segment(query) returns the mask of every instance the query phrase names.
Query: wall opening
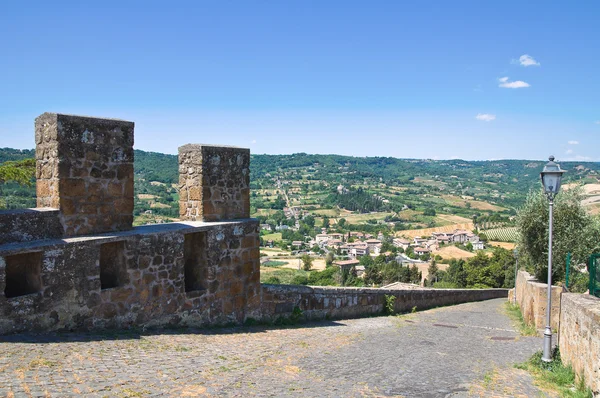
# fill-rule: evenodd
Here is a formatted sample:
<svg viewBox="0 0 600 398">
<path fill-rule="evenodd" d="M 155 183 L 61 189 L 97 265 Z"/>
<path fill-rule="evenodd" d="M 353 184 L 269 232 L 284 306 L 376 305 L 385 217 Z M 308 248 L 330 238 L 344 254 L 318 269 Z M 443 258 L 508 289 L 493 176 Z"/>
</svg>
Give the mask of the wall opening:
<svg viewBox="0 0 600 398">
<path fill-rule="evenodd" d="M 125 241 L 119 241 L 117 242 L 105 243 L 100 246 L 100 275 L 101 289 L 107 289 L 122 286 L 128 283 L 125 253 Z"/>
<path fill-rule="evenodd" d="M 184 245 L 184 269 L 185 291 L 188 292 L 205 290 L 207 286 L 207 269 L 208 269 L 206 252 L 207 248 L 205 232 L 196 232 L 196 233 L 185 234 Z"/>
<path fill-rule="evenodd" d="M 4 295 L 8 298 L 16 297 L 36 293 L 42 290 L 41 272 L 42 264 L 42 252 L 35 252 L 33 253 L 28 253 L 13 255 L 5 257 L 6 266 L 5 270 L 6 274 Z"/>
</svg>

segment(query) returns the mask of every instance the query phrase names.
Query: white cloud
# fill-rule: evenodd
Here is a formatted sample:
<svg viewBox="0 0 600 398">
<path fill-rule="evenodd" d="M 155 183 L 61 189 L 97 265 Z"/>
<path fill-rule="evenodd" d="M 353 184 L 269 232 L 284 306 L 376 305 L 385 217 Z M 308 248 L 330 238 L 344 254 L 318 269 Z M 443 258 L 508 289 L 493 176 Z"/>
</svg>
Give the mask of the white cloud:
<svg viewBox="0 0 600 398">
<path fill-rule="evenodd" d="M 251 144 L 256 144 L 257 143 L 256 139 L 255 139 L 251 141 Z"/>
<path fill-rule="evenodd" d="M 488 122 L 492 121 L 496 119 L 496 115 L 492 114 L 484 114 L 478 113 L 475 118 L 478 120 Z"/>
<path fill-rule="evenodd" d="M 578 145 L 579 143 L 579 142 L 575 140 L 572 140 L 568 141 L 568 144 L 571 145 Z"/>
<path fill-rule="evenodd" d="M 573 150 L 572 149 L 568 149 L 565 153 L 568 155 L 572 154 L 573 152 Z"/>
<path fill-rule="evenodd" d="M 525 54 L 519 57 L 519 61 L 520 65 L 527 67 L 530 66 L 540 66 L 540 63 L 538 62 L 532 57 L 529 55 Z"/>
<path fill-rule="evenodd" d="M 595 120 L 595 124 L 599 124 L 600 126 L 600 120 L 596 121 Z"/>
<path fill-rule="evenodd" d="M 499 79 L 500 85 L 499 83 L 499 87 L 504 88 L 510 88 L 514 89 L 519 88 L 524 88 L 529 87 L 531 86 L 527 83 L 519 80 L 510 82 L 508 77 L 503 77 Z"/>
</svg>

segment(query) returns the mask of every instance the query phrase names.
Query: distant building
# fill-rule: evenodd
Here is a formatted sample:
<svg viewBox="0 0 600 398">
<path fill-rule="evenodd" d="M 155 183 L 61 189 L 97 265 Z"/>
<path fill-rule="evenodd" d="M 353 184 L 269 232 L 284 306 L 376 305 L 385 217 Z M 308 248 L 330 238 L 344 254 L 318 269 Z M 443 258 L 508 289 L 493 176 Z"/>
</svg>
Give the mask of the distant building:
<svg viewBox="0 0 600 398">
<path fill-rule="evenodd" d="M 416 247 L 414 250 L 414 253 L 418 255 L 422 255 L 430 253 L 431 251 L 428 249 L 420 247 Z"/>
<path fill-rule="evenodd" d="M 333 264 L 340 267 L 342 270 L 346 270 L 349 271 L 354 267 L 358 266 L 360 264 L 359 260 L 353 259 L 350 260 L 336 261 Z"/>
<path fill-rule="evenodd" d="M 473 249 L 473 250 L 477 251 L 478 250 L 482 250 L 486 247 L 484 247 L 484 243 L 482 241 L 478 241 L 476 242 L 471 242 Z"/>
<path fill-rule="evenodd" d="M 326 234 L 317 234 L 315 238 L 317 244 L 326 243 L 330 240 L 330 237 Z"/>
<path fill-rule="evenodd" d="M 268 224 L 261 224 L 260 226 L 261 230 L 272 231 L 272 229 L 270 225 Z"/>
<path fill-rule="evenodd" d="M 409 247 L 411 242 L 409 240 L 402 238 L 394 238 L 393 241 L 393 245 L 404 250 L 405 250 Z"/>
</svg>

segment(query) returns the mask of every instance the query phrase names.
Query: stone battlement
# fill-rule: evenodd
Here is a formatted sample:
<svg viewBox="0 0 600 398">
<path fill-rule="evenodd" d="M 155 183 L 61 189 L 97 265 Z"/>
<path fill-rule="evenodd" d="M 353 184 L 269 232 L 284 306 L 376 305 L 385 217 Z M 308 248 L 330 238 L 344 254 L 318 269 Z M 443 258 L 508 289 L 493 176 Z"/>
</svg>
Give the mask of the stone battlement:
<svg viewBox="0 0 600 398">
<path fill-rule="evenodd" d="M 44 113 L 35 120 L 37 208 L 13 211 L 0 211 L 0 334 L 17 332 L 140 326 L 156 326 L 172 324 L 196 326 L 243 322 L 247 313 L 255 313 L 260 304 L 259 238 L 257 221 L 249 218 L 249 149 L 188 144 L 180 148 L 180 203 L 182 222 L 132 228 L 134 196 L 133 160 L 134 122 L 50 113 Z"/>
</svg>

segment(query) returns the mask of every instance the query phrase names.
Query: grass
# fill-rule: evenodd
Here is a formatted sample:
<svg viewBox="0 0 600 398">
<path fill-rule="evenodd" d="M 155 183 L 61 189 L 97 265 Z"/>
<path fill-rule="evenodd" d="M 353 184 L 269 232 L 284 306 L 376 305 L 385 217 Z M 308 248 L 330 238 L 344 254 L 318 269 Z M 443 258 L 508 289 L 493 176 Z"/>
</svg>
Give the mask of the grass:
<svg viewBox="0 0 600 398">
<path fill-rule="evenodd" d="M 372 219 L 377 220 L 384 220 L 387 216 L 391 216 L 395 213 L 387 212 L 377 212 L 373 213 L 353 214 L 342 217 L 349 223 L 354 224 L 368 223 L 366 221 Z"/>
<path fill-rule="evenodd" d="M 542 356 L 542 351 L 536 352 L 527 362 L 515 365 L 516 368 L 522 369 L 528 371 L 542 388 L 556 392 L 562 397 L 581 398 L 593 398 L 592 391 L 585 386 L 585 382 L 581 377 L 578 381 L 575 374 L 571 366 L 565 366 L 561 360 L 559 351 L 556 349 L 554 353 L 552 362 L 546 363 L 541 360 Z"/>
<path fill-rule="evenodd" d="M 277 241 L 283 240 L 282 239 L 282 233 L 273 233 L 269 234 L 266 234 L 262 236 L 263 240 L 266 241 L 270 240 Z"/>
<path fill-rule="evenodd" d="M 267 261 L 263 263 L 260 265 L 267 267 L 277 267 L 288 264 L 284 261 Z"/>
<path fill-rule="evenodd" d="M 294 277 L 299 276 L 304 276 L 308 277 L 309 273 L 307 271 L 284 268 L 282 269 L 278 269 L 275 271 L 267 273 L 261 273 L 261 283 L 268 283 L 268 279 L 273 278 L 273 277 L 278 279 L 280 284 L 291 284 Z"/>
<path fill-rule="evenodd" d="M 519 329 L 520 334 L 523 336 L 537 336 L 538 332 L 535 326 L 530 325 L 525 322 L 521 311 L 519 306 L 507 301 L 505 304 L 505 310 L 507 314 L 516 325 Z"/>
</svg>

